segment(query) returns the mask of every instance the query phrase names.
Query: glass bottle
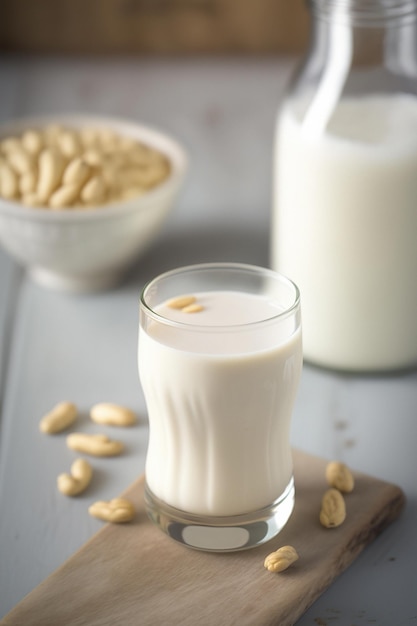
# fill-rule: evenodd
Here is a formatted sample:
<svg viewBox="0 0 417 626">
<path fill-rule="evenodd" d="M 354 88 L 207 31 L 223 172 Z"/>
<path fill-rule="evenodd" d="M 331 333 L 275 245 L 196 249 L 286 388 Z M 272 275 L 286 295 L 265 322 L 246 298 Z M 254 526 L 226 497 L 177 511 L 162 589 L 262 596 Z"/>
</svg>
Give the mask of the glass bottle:
<svg viewBox="0 0 417 626">
<path fill-rule="evenodd" d="M 308 3 L 312 18 L 310 46 L 292 81 L 277 118 L 272 219 L 271 266 L 295 281 L 301 292 L 305 360 L 332 369 L 368 372 L 386 371 L 414 367 L 417 362 L 417 0 L 312 0 Z"/>
</svg>

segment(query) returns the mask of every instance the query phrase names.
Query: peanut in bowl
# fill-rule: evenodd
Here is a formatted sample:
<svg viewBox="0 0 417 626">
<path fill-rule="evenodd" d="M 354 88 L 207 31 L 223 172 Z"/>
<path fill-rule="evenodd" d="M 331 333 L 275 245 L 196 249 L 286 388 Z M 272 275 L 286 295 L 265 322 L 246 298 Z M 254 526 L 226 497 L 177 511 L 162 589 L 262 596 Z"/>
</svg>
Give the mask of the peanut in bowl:
<svg viewBox="0 0 417 626">
<path fill-rule="evenodd" d="M 154 241 L 165 219 L 172 209 L 185 177 L 188 157 L 178 142 L 162 132 L 137 123 L 111 118 L 73 114 L 17 120 L 0 126 L 0 243 L 16 261 L 27 267 L 34 280 L 47 287 L 70 291 L 90 291 L 107 288 L 117 283 L 126 271 Z"/>
</svg>

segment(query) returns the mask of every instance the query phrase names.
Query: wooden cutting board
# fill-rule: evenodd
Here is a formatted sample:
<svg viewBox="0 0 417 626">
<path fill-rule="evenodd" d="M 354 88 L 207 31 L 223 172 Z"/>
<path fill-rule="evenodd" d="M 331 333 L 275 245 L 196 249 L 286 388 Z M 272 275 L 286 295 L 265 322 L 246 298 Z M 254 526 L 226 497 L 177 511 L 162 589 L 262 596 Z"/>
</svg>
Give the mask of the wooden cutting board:
<svg viewBox="0 0 417 626">
<path fill-rule="evenodd" d="M 379 533 L 399 515 L 405 501 L 402 491 L 394 485 L 360 474 L 355 474 L 355 490 L 346 496 L 347 518 L 342 526 L 332 529 L 321 528 L 318 518 L 322 494 L 327 487 L 324 477 L 326 461 L 294 450 L 296 505 L 290 521 L 280 535 L 263 546 L 244 552 L 217 554 L 196 551 L 178 544 L 153 526 L 145 514 L 143 503 L 144 478 L 139 478 L 125 493 L 137 505 L 137 516 L 132 523 L 124 525 L 106 525 L 68 561 L 23 599 L 0 623 L 9 626 L 174 626 L 232 626 L 293 625 L 308 607 Z M 278 574 L 269 573 L 263 566 L 265 555 L 285 544 L 291 544 L 297 549 L 300 558 L 290 569 Z"/>
</svg>

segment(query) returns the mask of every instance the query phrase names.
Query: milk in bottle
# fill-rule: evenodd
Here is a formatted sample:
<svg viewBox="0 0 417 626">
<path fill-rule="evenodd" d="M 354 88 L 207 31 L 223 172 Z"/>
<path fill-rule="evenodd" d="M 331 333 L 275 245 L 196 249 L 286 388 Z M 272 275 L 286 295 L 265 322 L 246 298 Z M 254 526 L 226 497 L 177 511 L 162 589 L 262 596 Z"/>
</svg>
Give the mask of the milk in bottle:
<svg viewBox="0 0 417 626">
<path fill-rule="evenodd" d="M 306 360 L 325 367 L 351 371 L 368 372 L 394 370 L 417 366 L 417 2 L 408 0 L 311 0 L 312 29 L 310 47 L 280 108 L 276 131 L 272 220 L 271 263 L 274 269 L 287 275 L 299 285 L 303 303 L 303 347 Z"/>
</svg>

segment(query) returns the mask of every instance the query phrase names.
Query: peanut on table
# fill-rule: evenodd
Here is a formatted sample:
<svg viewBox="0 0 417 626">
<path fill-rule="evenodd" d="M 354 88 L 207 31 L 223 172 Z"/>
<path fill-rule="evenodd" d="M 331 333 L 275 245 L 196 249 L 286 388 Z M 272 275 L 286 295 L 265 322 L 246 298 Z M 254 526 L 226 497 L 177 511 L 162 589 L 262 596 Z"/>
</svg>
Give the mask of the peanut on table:
<svg viewBox="0 0 417 626">
<path fill-rule="evenodd" d="M 58 490 L 65 495 L 70 496 L 78 495 L 86 490 L 92 479 L 93 471 L 89 462 L 82 458 L 78 458 L 72 463 L 70 473 L 63 473 L 58 476 L 57 481 Z"/>
</svg>

